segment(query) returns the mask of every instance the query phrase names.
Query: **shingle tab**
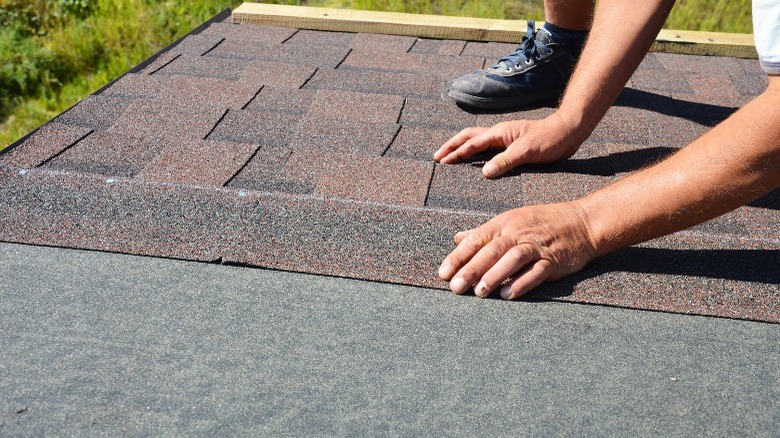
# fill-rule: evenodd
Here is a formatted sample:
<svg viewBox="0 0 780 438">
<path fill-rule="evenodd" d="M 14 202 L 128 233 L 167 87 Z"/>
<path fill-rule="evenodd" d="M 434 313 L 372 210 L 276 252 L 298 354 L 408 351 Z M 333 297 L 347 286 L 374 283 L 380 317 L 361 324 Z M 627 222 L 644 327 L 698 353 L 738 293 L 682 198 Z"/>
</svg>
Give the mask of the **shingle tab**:
<svg viewBox="0 0 780 438">
<path fill-rule="evenodd" d="M 279 111 L 302 115 L 307 113 L 316 94 L 315 90 L 305 89 L 291 89 L 284 87 L 268 86 L 264 86 L 260 92 L 245 108 L 246 110 L 263 111 Z"/>
<path fill-rule="evenodd" d="M 316 153 L 294 154 L 288 165 L 298 168 L 300 173 L 316 176 L 315 192 L 324 196 L 397 205 L 422 206 L 424 205 L 433 164 L 411 160 L 381 157 L 357 156 L 345 157 L 341 155 L 335 155 Z"/>
<path fill-rule="evenodd" d="M 154 73 L 160 75 L 183 75 L 234 80 L 241 78 L 248 65 L 247 61 L 240 59 L 224 59 L 207 56 L 197 56 L 183 54 Z"/>
<path fill-rule="evenodd" d="M 62 114 L 54 119 L 58 123 L 79 126 L 96 130 L 101 131 L 109 129 L 124 113 L 128 107 L 132 105 L 133 100 L 113 97 L 104 97 L 100 95 L 93 95 L 84 99 Z"/>
<path fill-rule="evenodd" d="M 213 23 L 199 34 L 202 37 L 211 36 L 215 36 L 229 40 L 242 42 L 250 45 L 253 43 L 281 43 L 287 40 L 295 34 L 298 30 L 293 28 L 284 27 L 262 26 L 243 26 L 231 23 Z"/>
<path fill-rule="evenodd" d="M 394 123 L 398 120 L 403 104 L 404 99 L 399 96 L 338 91 L 321 90 L 316 95 L 307 115 L 316 118 L 336 118 L 351 121 L 378 123 Z"/>
<path fill-rule="evenodd" d="M 30 168 L 38 166 L 80 140 L 92 132 L 91 129 L 51 122 L 44 125 L 23 142 L 13 149 L 0 155 L 0 163 L 23 168 Z"/>
<path fill-rule="evenodd" d="M 403 126 L 385 155 L 391 157 L 408 158 L 430 162 L 435 151 L 448 140 L 458 133 L 458 130 L 439 129 L 435 129 L 419 127 L 411 127 Z"/>
<path fill-rule="evenodd" d="M 244 41 L 226 40 L 207 54 L 206 57 L 243 59 L 290 63 L 296 59 L 305 60 L 305 65 L 310 66 L 314 65 L 321 68 L 335 68 L 342 62 L 349 52 L 349 48 L 334 46 L 313 46 L 299 43 L 271 44 L 249 44 Z"/>
<path fill-rule="evenodd" d="M 524 202 L 523 195 L 523 182 L 520 177 L 514 176 L 490 180 L 483 177 L 481 171 L 481 166 L 465 164 L 453 165 L 443 165 L 437 164 L 435 169 L 427 202 L 427 206 L 461 210 L 470 210 L 497 213 L 522 206 Z"/>
<path fill-rule="evenodd" d="M 72 147 L 46 164 L 47 168 L 66 170 L 74 172 L 99 174 L 109 176 L 117 176 L 130 177 L 134 176 L 164 148 L 165 140 L 96 132 L 79 141 Z"/>
<path fill-rule="evenodd" d="M 392 123 L 381 123 L 348 121 L 335 118 L 317 118 L 309 117 L 302 120 L 297 127 L 291 145 L 295 150 L 333 151 L 347 155 L 358 155 L 381 156 L 389 146 L 399 130 L 399 125 Z"/>
<path fill-rule="evenodd" d="M 322 31 L 301 29 L 286 41 L 286 43 L 294 45 L 325 46 L 336 46 L 345 48 L 349 48 L 356 34 L 354 33 L 342 32 Z"/>
<path fill-rule="evenodd" d="M 248 64 L 241 74 L 240 78 L 241 82 L 259 85 L 268 85 L 276 87 L 297 88 L 302 87 L 314 74 L 317 68 L 293 64 L 265 62 L 263 61 L 256 61 Z"/>
<path fill-rule="evenodd" d="M 485 42 L 468 42 L 465 46 L 460 56 L 475 56 L 485 58 L 500 58 L 512 52 L 517 48 L 519 43 L 515 44 L 509 43 Z"/>
<path fill-rule="evenodd" d="M 201 139 L 205 138 L 225 113 L 226 109 L 219 107 L 208 106 L 199 108 L 195 106 L 179 107 L 161 106 L 158 101 L 139 100 L 128 105 L 124 114 L 105 132 L 120 134 L 154 137 L 184 138 Z"/>
<path fill-rule="evenodd" d="M 230 110 L 215 128 L 208 137 L 211 140 L 218 140 L 261 145 L 266 146 L 287 146 L 291 141 L 300 117 L 296 115 L 278 112 Z"/>
<path fill-rule="evenodd" d="M 408 36 L 403 36 L 363 33 L 357 33 L 354 37 L 351 43 L 351 48 L 356 50 L 375 51 L 395 53 L 405 53 L 409 51 L 416 41 L 416 37 Z"/>
<path fill-rule="evenodd" d="M 475 125 L 477 120 L 475 115 L 462 110 L 449 100 L 426 98 L 414 96 L 410 96 L 406 100 L 401 114 L 400 123 L 405 126 L 418 126 L 459 130 Z"/>
<path fill-rule="evenodd" d="M 168 86 L 169 81 L 167 77 L 157 75 L 135 74 L 131 73 L 124 76 L 111 86 L 99 95 L 104 96 L 113 97 L 131 100 L 142 98 L 153 98 L 157 97 L 161 90 Z"/>
<path fill-rule="evenodd" d="M 196 185 L 215 186 L 222 186 L 232 178 L 249 160 L 252 155 L 257 149 L 256 145 L 189 140 L 169 140 L 164 148 L 138 175 L 138 179 Z"/>
<path fill-rule="evenodd" d="M 403 52 L 395 53 L 378 52 L 374 50 L 366 50 L 356 49 L 351 51 L 340 66 L 340 68 L 355 68 L 385 71 L 416 72 L 422 68 L 423 56 L 420 54 Z"/>
</svg>

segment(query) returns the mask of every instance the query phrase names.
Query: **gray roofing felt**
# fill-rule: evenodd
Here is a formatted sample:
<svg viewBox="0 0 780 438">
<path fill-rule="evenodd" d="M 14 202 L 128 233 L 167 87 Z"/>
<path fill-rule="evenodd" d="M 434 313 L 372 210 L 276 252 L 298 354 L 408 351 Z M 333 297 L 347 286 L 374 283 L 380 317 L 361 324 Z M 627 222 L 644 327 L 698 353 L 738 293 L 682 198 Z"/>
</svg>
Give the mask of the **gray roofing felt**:
<svg viewBox="0 0 780 438">
<path fill-rule="evenodd" d="M 229 263 L 446 289 L 435 273 L 438 264 L 453 247 L 452 235 L 511 207 L 572 199 L 585 194 L 675 151 L 744 104 L 767 85 L 756 60 L 649 53 L 597 130 L 572 159 L 546 166 L 526 166 L 496 181 L 482 179 L 478 161 L 454 166 L 435 165 L 430 157 L 442 141 L 462 128 L 513 118 L 539 118 L 553 111 L 545 106 L 507 114 L 474 114 L 457 107 L 443 95 L 451 79 L 482 66 L 514 48 L 511 44 L 429 40 L 403 36 L 338 33 L 213 22 L 45 125 L 0 156 L 0 240 L 5 241 Z M 780 322 L 780 196 L 777 191 L 749 205 L 698 227 L 615 253 L 592 264 L 575 277 L 544 286 L 531 297 Z"/>
<path fill-rule="evenodd" d="M 552 302 L 509 302 L 454 296 L 445 291 L 258 269 L 26 245 L 0 244 L 0 385 L 0 436 L 188 435 L 207 436 L 437 435 L 448 436 L 777 436 L 780 409 L 780 325 L 765 323 Z"/>
</svg>

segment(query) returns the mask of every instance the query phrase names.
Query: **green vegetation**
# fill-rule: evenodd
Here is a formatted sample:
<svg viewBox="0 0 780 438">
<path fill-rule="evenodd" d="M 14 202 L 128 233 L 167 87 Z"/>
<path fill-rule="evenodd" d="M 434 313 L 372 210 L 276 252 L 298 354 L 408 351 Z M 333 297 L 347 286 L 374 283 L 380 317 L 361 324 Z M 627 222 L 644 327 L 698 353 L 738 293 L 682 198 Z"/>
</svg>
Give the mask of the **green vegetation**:
<svg viewBox="0 0 780 438">
<path fill-rule="evenodd" d="M 225 8 L 239 6 L 241 0 L 188 0 L 159 2 L 152 0 L 0 0 L 0 149 L 56 115 Z M 544 19 L 542 0 L 284 0 L 268 2 L 275 3 L 445 15 L 509 19 Z M 666 24 L 666 28 L 748 33 L 752 32 L 749 0 L 679 0 Z"/>
<path fill-rule="evenodd" d="M 235 7 L 239 3 L 226 0 L 199 0 L 158 2 L 153 0 L 0 0 L 0 148 L 5 146 L 51 118 L 228 6 Z"/>
</svg>

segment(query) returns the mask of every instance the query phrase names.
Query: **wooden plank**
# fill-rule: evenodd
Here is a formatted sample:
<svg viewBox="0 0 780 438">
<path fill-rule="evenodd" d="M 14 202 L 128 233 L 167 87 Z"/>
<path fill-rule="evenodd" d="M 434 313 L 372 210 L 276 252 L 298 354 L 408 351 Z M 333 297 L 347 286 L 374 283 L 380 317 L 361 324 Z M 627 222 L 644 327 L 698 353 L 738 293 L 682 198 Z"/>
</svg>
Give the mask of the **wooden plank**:
<svg viewBox="0 0 780 438">
<path fill-rule="evenodd" d="M 706 32 L 671 30 L 662 29 L 659 34 L 651 50 L 663 52 L 704 55 L 714 55 L 757 59 L 757 54 L 753 34 L 742 34 L 715 32 Z"/>
<path fill-rule="evenodd" d="M 477 41 L 519 42 L 525 31 L 526 25 L 515 20 L 495 20 L 474 18 L 368 11 L 250 3 L 244 3 L 233 11 L 233 23 L 249 23 L 305 29 L 351 32 L 359 32 Z"/>
<path fill-rule="evenodd" d="M 519 42 L 526 31 L 526 20 L 505 20 L 369 11 L 253 3 L 244 3 L 233 11 L 233 23 L 247 23 L 317 30 L 372 33 L 474 41 Z M 662 30 L 650 50 L 674 53 L 728 56 L 746 58 L 757 58 L 753 36 L 748 34 Z"/>
</svg>

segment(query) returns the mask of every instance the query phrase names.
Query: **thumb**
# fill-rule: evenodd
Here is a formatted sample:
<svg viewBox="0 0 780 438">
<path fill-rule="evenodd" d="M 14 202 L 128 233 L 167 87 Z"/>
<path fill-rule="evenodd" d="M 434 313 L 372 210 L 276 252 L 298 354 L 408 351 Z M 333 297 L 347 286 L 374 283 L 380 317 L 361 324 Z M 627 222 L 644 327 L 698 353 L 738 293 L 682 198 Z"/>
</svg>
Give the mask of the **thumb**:
<svg viewBox="0 0 780 438">
<path fill-rule="evenodd" d="M 463 131 L 444 144 L 434 156 L 435 158 L 439 158 L 439 162 L 443 164 L 451 164 L 462 162 L 475 155 L 495 146 L 504 146 L 504 141 L 501 132 L 494 127 L 490 128 L 469 128 Z"/>
<path fill-rule="evenodd" d="M 485 177 L 489 179 L 497 178 L 522 163 L 521 157 L 514 157 L 510 151 L 505 151 L 496 155 L 483 166 L 482 172 Z"/>
</svg>

